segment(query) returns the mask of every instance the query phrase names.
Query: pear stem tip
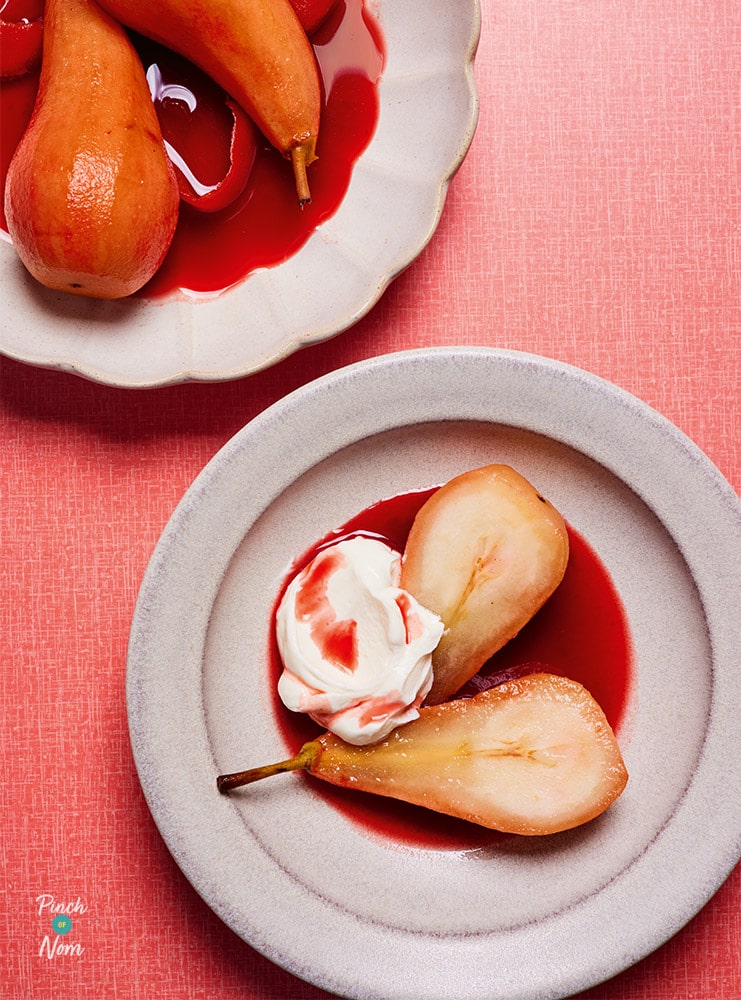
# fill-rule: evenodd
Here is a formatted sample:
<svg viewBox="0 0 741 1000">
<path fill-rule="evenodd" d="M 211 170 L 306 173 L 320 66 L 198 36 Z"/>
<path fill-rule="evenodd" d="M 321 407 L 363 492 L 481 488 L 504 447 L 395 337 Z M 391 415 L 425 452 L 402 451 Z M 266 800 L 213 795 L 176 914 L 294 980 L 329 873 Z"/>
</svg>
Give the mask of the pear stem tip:
<svg viewBox="0 0 741 1000">
<path fill-rule="evenodd" d="M 311 202 L 311 195 L 307 175 L 307 148 L 303 145 L 298 145 L 291 149 L 291 158 L 299 204 L 302 207 Z"/>
<path fill-rule="evenodd" d="M 226 794 L 235 789 L 273 775 L 294 770 L 310 769 L 320 749 L 319 744 L 314 742 L 309 742 L 292 758 L 275 763 L 232 773 L 219 775 L 216 780 L 217 788 L 221 794 Z"/>
</svg>

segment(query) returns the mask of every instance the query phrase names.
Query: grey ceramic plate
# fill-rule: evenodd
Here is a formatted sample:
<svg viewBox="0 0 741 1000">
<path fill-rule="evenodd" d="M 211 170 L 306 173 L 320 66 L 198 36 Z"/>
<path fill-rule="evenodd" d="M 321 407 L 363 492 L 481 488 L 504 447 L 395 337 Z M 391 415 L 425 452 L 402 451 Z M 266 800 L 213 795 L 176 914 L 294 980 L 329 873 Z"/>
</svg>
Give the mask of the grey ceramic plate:
<svg viewBox="0 0 741 1000">
<path fill-rule="evenodd" d="M 379 21 L 387 54 L 379 89 L 379 119 L 372 141 L 355 166 L 350 187 L 338 211 L 314 232 L 308 242 L 284 263 L 255 272 L 218 298 L 182 295 L 159 301 L 137 298 L 108 302 L 77 298 L 42 288 L 25 272 L 10 243 L 0 241 L 0 261 L 4 277 L 0 293 L 0 352 L 27 363 L 72 371 L 94 380 L 125 387 L 142 387 L 189 380 L 230 380 L 270 366 L 303 346 L 327 340 L 352 325 L 377 301 L 393 278 L 415 259 L 432 237 L 440 219 L 450 181 L 469 148 L 477 122 L 478 100 L 472 68 L 480 29 L 479 0 L 368 0 L 368 7 Z"/>
<path fill-rule="evenodd" d="M 740 806 L 737 634 L 741 531 L 738 498 L 708 459 L 676 428 L 632 396 L 582 371 L 529 355 L 485 349 L 438 349 L 385 356 L 333 373 L 283 399 L 246 426 L 212 460 L 186 494 L 163 534 L 144 579 L 132 627 L 128 673 L 128 702 L 131 736 L 140 779 L 155 820 L 181 869 L 210 906 L 243 939 L 295 974 L 345 997 L 384 1000 L 540 1000 L 567 996 L 615 974 L 661 944 L 699 910 L 726 877 L 739 855 Z M 626 718 L 618 734 L 631 778 L 626 792 L 604 817 L 582 828 L 550 838 L 508 840 L 506 847 L 464 850 L 409 848 L 367 831 L 336 811 L 304 776 L 284 775 L 224 798 L 215 791 L 216 774 L 279 759 L 287 752 L 274 713 L 266 653 L 274 597 L 291 559 L 332 528 L 377 499 L 443 481 L 458 472 L 493 461 L 511 463 L 543 490 L 606 563 L 626 608 L 637 661 Z"/>
</svg>

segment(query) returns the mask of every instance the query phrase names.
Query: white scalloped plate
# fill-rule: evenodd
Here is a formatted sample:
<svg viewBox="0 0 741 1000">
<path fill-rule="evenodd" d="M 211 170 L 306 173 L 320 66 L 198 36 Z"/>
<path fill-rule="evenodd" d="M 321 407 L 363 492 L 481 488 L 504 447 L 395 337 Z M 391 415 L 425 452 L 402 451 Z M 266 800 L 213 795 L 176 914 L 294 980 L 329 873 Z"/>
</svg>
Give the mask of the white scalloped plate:
<svg viewBox="0 0 741 1000">
<path fill-rule="evenodd" d="M 376 302 L 393 278 L 415 259 L 433 235 L 441 215 L 450 179 L 464 158 L 474 134 L 479 109 L 472 67 L 480 29 L 479 0 L 377 0 L 369 5 L 380 24 L 387 56 L 379 93 L 379 121 L 371 143 L 356 165 L 348 192 L 336 214 L 320 226 L 301 250 L 283 264 L 256 272 L 217 299 L 150 301 L 140 299 L 106 302 L 69 297 L 40 287 L 25 271 L 9 243 L 0 241 L 0 264 L 4 273 L 0 319 L 0 351 L 26 363 L 72 371 L 97 381 L 128 387 L 152 386 L 186 380 L 227 380 L 268 367 L 301 347 L 328 339 L 350 327 Z"/>
<path fill-rule="evenodd" d="M 738 595 L 741 589 L 741 520 L 739 500 L 715 467 L 683 434 L 640 401 L 592 375 L 556 362 L 515 352 L 446 348 L 385 356 L 330 374 L 278 402 L 245 427 L 212 460 L 183 498 L 162 536 L 141 587 L 131 633 L 127 686 L 130 731 L 140 781 L 154 817 L 179 866 L 204 899 L 238 935 L 289 971 L 339 995 L 366 1000 L 553 1000 L 581 991 L 619 972 L 668 939 L 708 900 L 738 860 L 741 819 L 738 773 L 741 684 L 737 653 Z M 282 759 L 287 753 L 274 711 L 267 655 L 272 603 L 292 557 L 381 497 L 442 482 L 460 471 L 493 461 L 509 462 L 539 486 L 598 553 L 616 584 L 625 608 L 636 652 L 626 723 L 617 731 L 631 777 L 626 792 L 604 816 L 579 829 L 547 838 L 515 838 L 478 850 L 413 849 L 373 834 L 337 812 L 306 775 L 284 775 L 223 798 L 215 789 L 216 774 Z"/>
</svg>

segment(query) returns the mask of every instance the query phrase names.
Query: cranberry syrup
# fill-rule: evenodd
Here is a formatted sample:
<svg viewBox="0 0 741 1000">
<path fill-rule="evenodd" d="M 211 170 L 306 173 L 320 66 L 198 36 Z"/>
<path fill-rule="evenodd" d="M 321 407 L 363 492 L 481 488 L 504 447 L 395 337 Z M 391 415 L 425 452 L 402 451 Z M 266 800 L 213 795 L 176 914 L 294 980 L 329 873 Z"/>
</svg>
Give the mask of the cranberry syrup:
<svg viewBox="0 0 741 1000">
<path fill-rule="evenodd" d="M 138 295 L 150 298 L 163 296 L 180 289 L 210 297 L 239 282 L 254 269 L 275 265 L 289 258 L 307 241 L 314 230 L 337 210 L 349 186 L 354 164 L 372 138 L 378 118 L 378 84 L 385 59 L 380 29 L 365 9 L 363 0 L 337 0 L 327 18 L 311 36 L 323 85 L 323 104 L 316 162 L 307 170 L 313 201 L 302 208 L 298 205 L 291 165 L 257 133 L 253 152 L 232 167 L 245 172 L 245 183 L 235 200 L 217 211 L 203 211 L 182 201 L 178 226 L 170 251 L 158 273 Z M 224 92 L 189 62 L 162 47 L 137 36 L 132 37 L 146 70 L 156 66 L 171 95 L 155 102 L 165 138 L 183 157 L 191 174 L 207 186 L 222 179 L 229 168 L 229 153 L 234 123 Z M 10 160 L 30 117 L 38 84 L 38 71 L 0 82 L 0 118 L 3 122 L 0 146 L 0 183 L 3 189 Z M 38 0 L 13 0 L 12 20 L 37 16 Z M 12 14 L 3 8 L 1 12 L 9 21 Z M 179 87 L 182 98 L 171 97 Z M 0 223 L 8 232 L 4 215 Z"/>
<path fill-rule="evenodd" d="M 586 541 L 567 524 L 570 546 L 569 562 L 563 580 L 551 598 L 521 632 L 502 649 L 457 694 L 466 698 L 504 681 L 533 672 L 547 672 L 568 677 L 582 684 L 600 704 L 614 731 L 619 729 L 627 703 L 631 672 L 632 650 L 623 605 L 605 568 Z M 314 791 L 349 818 L 373 834 L 410 846 L 462 850 L 501 843 L 505 835 L 395 800 L 343 789 L 304 775 Z M 403 551 L 415 515 L 435 489 L 398 495 L 371 506 L 310 548 L 293 567 L 285 586 L 322 548 L 358 534 L 379 538 L 398 551 Z M 321 731 L 310 718 L 286 711 L 275 692 L 274 712 L 287 746 L 292 754 Z M 273 634 L 270 650 L 270 666 L 274 692 L 283 666 Z M 274 611 L 283 596 L 279 593 Z"/>
</svg>

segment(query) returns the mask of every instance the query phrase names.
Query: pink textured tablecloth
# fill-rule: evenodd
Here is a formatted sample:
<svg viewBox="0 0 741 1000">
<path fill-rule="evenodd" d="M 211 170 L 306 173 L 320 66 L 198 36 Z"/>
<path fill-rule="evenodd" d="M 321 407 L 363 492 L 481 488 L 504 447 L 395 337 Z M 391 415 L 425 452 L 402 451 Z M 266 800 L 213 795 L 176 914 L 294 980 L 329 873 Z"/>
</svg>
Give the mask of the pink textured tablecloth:
<svg viewBox="0 0 741 1000">
<path fill-rule="evenodd" d="M 189 887 L 160 838 L 140 792 L 129 746 L 124 692 L 126 644 L 135 598 L 147 561 L 167 518 L 198 471 L 230 436 L 267 405 L 308 380 L 348 363 L 390 351 L 433 345 L 494 345 L 541 354 L 585 368 L 631 391 L 673 421 L 707 453 L 737 490 L 741 484 L 739 452 L 739 341 L 738 4 L 729 0 L 483 0 L 483 35 L 476 64 L 482 116 L 470 154 L 454 180 L 440 227 L 430 245 L 361 323 L 331 342 L 303 351 L 265 372 L 237 382 L 129 392 L 0 359 L 0 456 L 2 784 L 0 996 L 13 1000 L 106 1000 L 112 998 L 311 1000 L 327 995 L 275 967 L 232 934 Z M 741 994 L 739 923 L 741 879 L 737 870 L 697 916 L 674 938 L 635 967 L 581 995 L 592 1000 L 736 1000 Z M 42 945 L 50 926 L 53 902 L 77 904 L 72 918 L 83 953 L 49 958 Z"/>
</svg>

